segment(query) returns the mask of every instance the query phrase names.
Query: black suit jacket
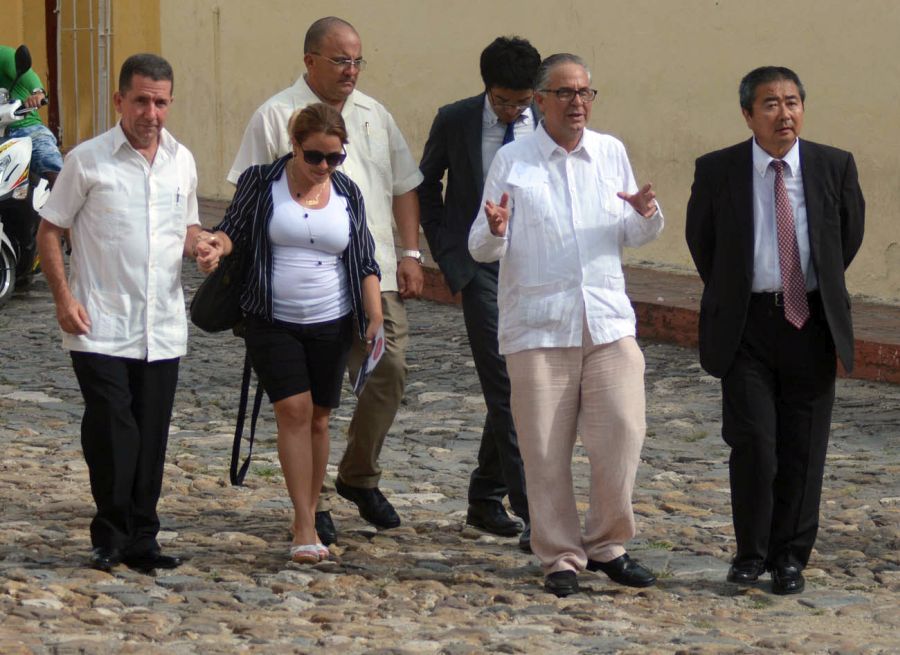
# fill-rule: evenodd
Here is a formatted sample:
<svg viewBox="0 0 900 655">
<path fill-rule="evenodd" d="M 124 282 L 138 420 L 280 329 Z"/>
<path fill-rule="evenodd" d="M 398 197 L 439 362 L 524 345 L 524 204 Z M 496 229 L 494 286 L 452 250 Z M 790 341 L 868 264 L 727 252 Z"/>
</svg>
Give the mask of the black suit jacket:
<svg viewBox="0 0 900 655">
<path fill-rule="evenodd" d="M 699 347 L 701 364 L 712 376 L 721 377 L 727 373 L 738 350 L 748 312 L 753 274 L 753 176 L 751 140 L 700 157 L 696 162 L 695 175 L 686 216 L 686 239 L 696 267 L 704 283 L 700 315 Z M 807 214 L 811 256 L 817 272 L 819 288 L 826 318 L 838 355 L 847 371 L 852 370 L 854 345 L 849 295 L 846 288 L 844 273 L 860 247 L 863 238 L 865 206 L 853 157 L 849 152 L 804 140 L 800 140 L 800 158 Z"/>
<path fill-rule="evenodd" d="M 418 188 L 422 225 L 432 256 L 438 264 L 452 292 L 456 293 L 466 286 L 480 266 L 499 268 L 498 263 L 478 264 L 470 255 L 468 249 L 468 236 L 471 225 L 479 212 L 484 184 L 482 154 L 482 121 L 485 93 L 440 107 L 433 123 L 420 164 L 424 179 Z M 442 180 L 446 170 L 447 174 L 446 196 L 442 196 Z M 537 108 L 533 105 L 531 109 L 535 121 L 540 120 Z"/>
<path fill-rule="evenodd" d="M 478 212 L 483 190 L 481 136 L 484 93 L 441 107 L 437 112 L 419 165 L 424 178 L 418 189 L 422 225 L 432 256 L 438 264 L 452 292 L 456 293 L 472 279 L 478 266 L 469 253 L 467 244 L 469 229 Z M 444 171 L 448 171 L 446 198 L 442 197 Z"/>
</svg>

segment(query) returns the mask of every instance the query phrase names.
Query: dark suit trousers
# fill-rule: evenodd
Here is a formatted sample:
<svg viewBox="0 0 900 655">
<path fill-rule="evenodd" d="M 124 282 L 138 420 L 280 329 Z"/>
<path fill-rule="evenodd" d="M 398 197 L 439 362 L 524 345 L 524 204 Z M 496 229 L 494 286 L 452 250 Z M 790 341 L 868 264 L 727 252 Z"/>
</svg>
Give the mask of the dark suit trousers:
<svg viewBox="0 0 900 655">
<path fill-rule="evenodd" d="M 91 490 L 98 511 L 90 525 L 92 546 L 114 548 L 136 554 L 159 548 L 156 538 L 160 525 L 156 510 L 161 491 L 165 454 L 179 366 L 179 358 L 154 362 L 73 351 L 71 357 L 85 403 L 81 429 L 81 443 L 89 471 Z"/>
<path fill-rule="evenodd" d="M 734 364 L 722 381 L 723 403 L 723 437 L 731 448 L 730 475 L 733 520 L 737 544 L 736 563 L 762 561 L 768 564 L 793 564 L 803 568 L 807 563 L 816 538 L 823 474 L 835 389 L 836 360 L 834 346 L 817 292 L 810 296 L 810 318 L 800 331 L 784 320 L 783 308 L 775 306 L 772 294 L 752 294 L 746 326 Z"/>
<path fill-rule="evenodd" d="M 497 288 L 498 284 L 498 268 L 496 264 L 479 265 L 476 275 L 461 291 L 465 323 L 477 373 L 480 381 L 487 411 L 478 458 L 478 465 L 471 475 L 468 496 L 469 502 L 486 501 L 501 501 L 504 495 L 508 495 L 513 512 L 527 522 L 529 518 L 525 484 L 524 466 L 519 450 L 516 432 L 510 407 L 510 385 L 504 357 L 499 354 L 497 330 L 498 326 Z"/>
</svg>

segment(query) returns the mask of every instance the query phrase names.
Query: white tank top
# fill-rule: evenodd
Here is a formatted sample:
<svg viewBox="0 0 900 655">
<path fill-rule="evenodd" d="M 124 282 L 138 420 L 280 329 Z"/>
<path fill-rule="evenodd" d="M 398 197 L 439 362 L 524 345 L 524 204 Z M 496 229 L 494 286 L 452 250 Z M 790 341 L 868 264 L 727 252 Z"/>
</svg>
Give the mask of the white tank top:
<svg viewBox="0 0 900 655">
<path fill-rule="evenodd" d="M 273 214 L 268 229 L 273 255 L 273 306 L 275 319 L 291 323 L 308 324 L 334 320 L 350 313 L 352 306 L 346 269 L 340 257 L 350 243 L 350 218 L 346 199 L 339 195 L 332 184 L 328 204 L 322 207 L 313 209 L 300 206 L 291 196 L 285 173 L 273 185 Z"/>
</svg>

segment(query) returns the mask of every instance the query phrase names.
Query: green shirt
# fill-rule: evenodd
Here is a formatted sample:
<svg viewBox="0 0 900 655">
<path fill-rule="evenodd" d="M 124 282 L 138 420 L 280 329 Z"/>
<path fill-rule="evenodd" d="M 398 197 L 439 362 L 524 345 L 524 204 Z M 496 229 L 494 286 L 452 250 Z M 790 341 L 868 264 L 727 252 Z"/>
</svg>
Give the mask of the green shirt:
<svg viewBox="0 0 900 655">
<path fill-rule="evenodd" d="M 31 68 L 19 79 L 14 88 L 10 88 L 16 78 L 15 61 L 15 48 L 0 45 L 0 87 L 8 89 L 11 99 L 19 99 L 24 101 L 36 89 L 43 89 L 43 85 L 38 75 Z M 7 129 L 15 129 L 43 123 L 36 109 L 22 119 L 9 125 Z"/>
</svg>

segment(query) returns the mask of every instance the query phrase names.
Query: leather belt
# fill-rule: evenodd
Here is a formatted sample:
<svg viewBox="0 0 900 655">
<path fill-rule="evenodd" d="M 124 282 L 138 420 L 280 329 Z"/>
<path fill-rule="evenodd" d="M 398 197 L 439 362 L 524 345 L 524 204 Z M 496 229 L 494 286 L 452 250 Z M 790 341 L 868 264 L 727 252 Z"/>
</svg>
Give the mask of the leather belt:
<svg viewBox="0 0 900 655">
<path fill-rule="evenodd" d="M 779 291 L 780 292 L 761 292 L 757 293 L 755 292 L 751 294 L 751 299 L 766 305 L 778 307 L 784 307 L 784 293 Z"/>
<path fill-rule="evenodd" d="M 776 292 L 755 292 L 751 293 L 751 300 L 766 305 L 777 307 L 784 307 L 784 295 L 782 291 Z M 810 307 L 819 300 L 820 296 L 819 290 L 816 289 L 807 293 L 807 297 Z"/>
</svg>

